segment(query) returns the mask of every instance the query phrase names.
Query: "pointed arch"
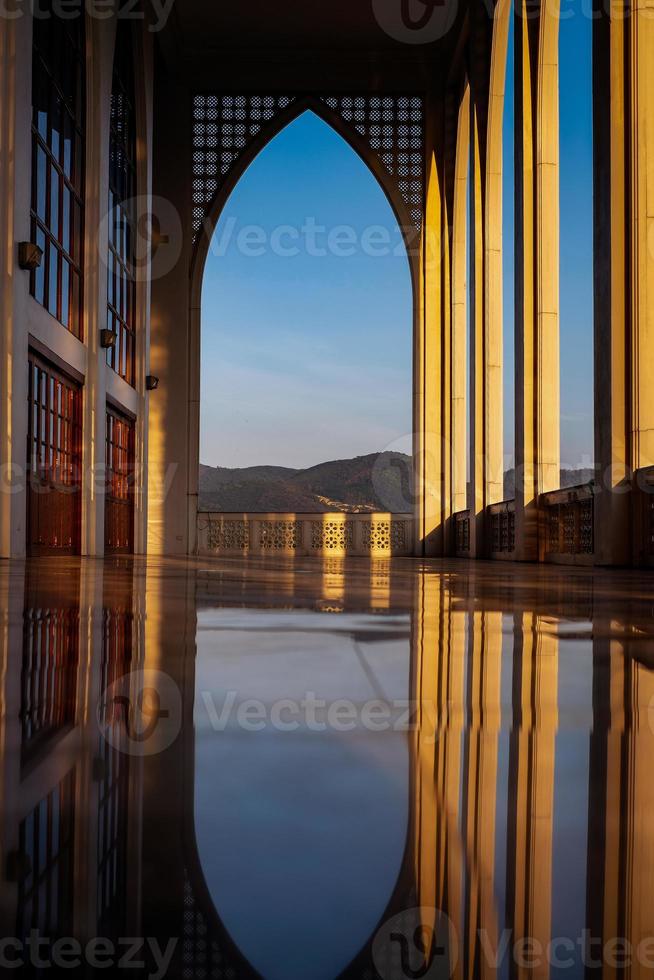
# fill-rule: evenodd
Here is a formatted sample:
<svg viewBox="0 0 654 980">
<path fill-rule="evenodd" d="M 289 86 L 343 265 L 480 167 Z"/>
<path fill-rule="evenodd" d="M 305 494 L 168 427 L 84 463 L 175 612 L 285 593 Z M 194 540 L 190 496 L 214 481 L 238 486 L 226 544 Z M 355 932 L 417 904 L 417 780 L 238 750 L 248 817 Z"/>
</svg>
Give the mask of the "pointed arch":
<svg viewBox="0 0 654 980">
<path fill-rule="evenodd" d="M 421 224 L 416 224 L 414 211 L 406 202 L 400 189 L 401 180 L 394 178 L 384 164 L 382 157 L 365 138 L 321 97 L 313 96 L 285 97 L 281 106 L 271 118 L 263 123 L 255 134 L 243 138 L 246 142 L 221 178 L 216 175 L 213 182 L 218 185 L 213 197 L 206 206 L 195 240 L 191 273 L 193 282 L 201 281 L 212 238 L 225 205 L 245 172 L 264 149 L 284 130 L 307 111 L 312 112 L 339 135 L 364 162 L 381 187 L 401 228 L 409 256 L 414 281 L 417 273 L 415 262 Z M 420 205 L 421 216 L 424 209 L 424 200 Z"/>
<path fill-rule="evenodd" d="M 356 130 L 318 96 L 303 96 L 298 98 L 288 97 L 288 102 L 244 147 L 225 175 L 205 213 L 205 219 L 192 251 L 190 273 L 189 344 L 187 439 L 187 521 L 189 552 L 194 555 L 197 549 L 197 520 L 199 493 L 202 288 L 206 263 L 215 229 L 230 196 L 251 164 L 273 139 L 307 111 L 312 112 L 339 135 L 363 161 L 380 186 L 396 217 L 405 243 L 412 288 L 413 359 L 416 363 L 416 347 L 420 330 L 421 250 L 424 226 L 424 187 L 420 229 L 412 222 L 411 213 L 381 157 Z M 424 168 L 424 148 L 421 161 Z"/>
</svg>

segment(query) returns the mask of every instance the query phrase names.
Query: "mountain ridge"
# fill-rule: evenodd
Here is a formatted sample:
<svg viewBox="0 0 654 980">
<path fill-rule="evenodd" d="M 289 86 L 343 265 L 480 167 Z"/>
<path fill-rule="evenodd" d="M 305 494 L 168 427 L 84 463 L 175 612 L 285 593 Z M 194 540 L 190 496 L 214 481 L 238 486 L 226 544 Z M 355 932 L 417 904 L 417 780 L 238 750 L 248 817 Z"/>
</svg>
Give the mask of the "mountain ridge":
<svg viewBox="0 0 654 980">
<path fill-rule="evenodd" d="M 413 510 L 412 477 L 412 459 L 409 455 L 393 452 L 383 452 L 320 463 L 304 469 L 271 465 L 238 468 L 216 467 L 201 464 L 199 474 L 199 505 L 202 512 L 285 513 L 368 513 L 377 511 L 407 514 Z M 592 468 L 562 469 L 560 487 L 566 487 L 586 483 L 595 476 Z M 515 471 L 509 469 L 504 475 L 504 493 L 507 500 L 514 498 Z"/>
<path fill-rule="evenodd" d="M 326 462 L 303 469 L 271 466 L 257 466 L 234 469 L 201 465 L 199 477 L 200 510 L 220 512 L 251 512 L 324 513 L 328 512 L 367 513 L 378 511 L 407 512 L 413 508 L 410 487 L 412 458 L 402 453 L 385 452 Z"/>
</svg>

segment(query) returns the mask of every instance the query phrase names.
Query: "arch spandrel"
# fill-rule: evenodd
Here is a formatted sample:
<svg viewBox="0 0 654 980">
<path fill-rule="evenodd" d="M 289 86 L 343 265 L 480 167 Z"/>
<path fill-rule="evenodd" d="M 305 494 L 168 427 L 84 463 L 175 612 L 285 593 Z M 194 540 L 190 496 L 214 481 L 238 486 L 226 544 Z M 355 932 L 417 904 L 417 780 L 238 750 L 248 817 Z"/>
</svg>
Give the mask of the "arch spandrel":
<svg viewBox="0 0 654 980">
<path fill-rule="evenodd" d="M 193 96 L 193 150 L 192 213 L 193 235 L 197 256 L 210 239 L 225 201 L 248 166 L 272 139 L 305 111 L 312 111 L 338 133 L 366 163 L 381 185 L 409 242 L 417 239 L 424 222 L 425 170 L 424 157 L 424 103 L 421 95 L 324 95 L 320 96 L 270 95 L 208 95 Z"/>
</svg>

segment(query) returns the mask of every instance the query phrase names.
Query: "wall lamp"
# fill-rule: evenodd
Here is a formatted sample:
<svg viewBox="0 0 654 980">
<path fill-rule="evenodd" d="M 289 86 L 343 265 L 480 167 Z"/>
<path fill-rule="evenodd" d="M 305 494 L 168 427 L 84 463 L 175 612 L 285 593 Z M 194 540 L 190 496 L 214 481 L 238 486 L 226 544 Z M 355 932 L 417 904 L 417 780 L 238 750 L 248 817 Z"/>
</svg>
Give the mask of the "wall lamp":
<svg viewBox="0 0 654 980">
<path fill-rule="evenodd" d="M 100 331 L 100 344 L 103 349 L 108 349 L 115 348 L 117 336 L 115 331 L 105 328 Z"/>
<path fill-rule="evenodd" d="M 160 381 L 158 377 L 151 375 L 147 375 L 145 380 L 146 386 L 146 390 L 151 391 L 158 389 Z"/>
<path fill-rule="evenodd" d="M 28 241 L 18 243 L 18 263 L 20 268 L 25 271 L 34 272 L 41 266 L 43 255 L 42 249 L 34 243 Z"/>
</svg>

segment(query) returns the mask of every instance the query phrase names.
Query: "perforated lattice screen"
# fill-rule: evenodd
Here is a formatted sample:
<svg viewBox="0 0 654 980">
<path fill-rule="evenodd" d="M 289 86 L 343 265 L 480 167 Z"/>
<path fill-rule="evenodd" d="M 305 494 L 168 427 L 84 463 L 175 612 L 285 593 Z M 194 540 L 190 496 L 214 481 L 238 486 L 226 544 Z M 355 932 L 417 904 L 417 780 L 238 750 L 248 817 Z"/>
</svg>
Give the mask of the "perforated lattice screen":
<svg viewBox="0 0 654 980">
<path fill-rule="evenodd" d="M 424 111 L 422 98 L 418 96 L 324 96 L 322 101 L 356 131 L 377 154 L 389 176 L 393 178 L 415 226 L 420 229 L 422 223 L 424 190 Z"/>
<path fill-rule="evenodd" d="M 253 140 L 273 124 L 276 117 L 296 101 L 296 96 L 278 95 L 224 95 L 196 95 L 193 100 L 193 206 L 192 215 L 194 239 L 197 238 L 214 199 L 236 162 Z M 413 224 L 418 229 L 422 226 L 424 201 L 424 106 L 421 96 L 383 96 L 379 95 L 341 96 L 324 95 L 318 100 L 355 131 L 375 152 L 405 203 Z"/>
<path fill-rule="evenodd" d="M 286 96 L 205 95 L 193 97 L 193 211 L 192 215 L 194 236 L 198 235 L 211 204 L 229 172 L 253 139 L 294 101 L 294 97 Z"/>
<path fill-rule="evenodd" d="M 222 952 L 219 944 L 212 934 L 205 918 L 196 903 L 193 889 L 187 875 L 185 875 L 184 892 L 182 963 L 182 980 L 197 980 L 197 978 L 215 978 L 215 980 L 238 980 L 240 972 Z"/>
</svg>

